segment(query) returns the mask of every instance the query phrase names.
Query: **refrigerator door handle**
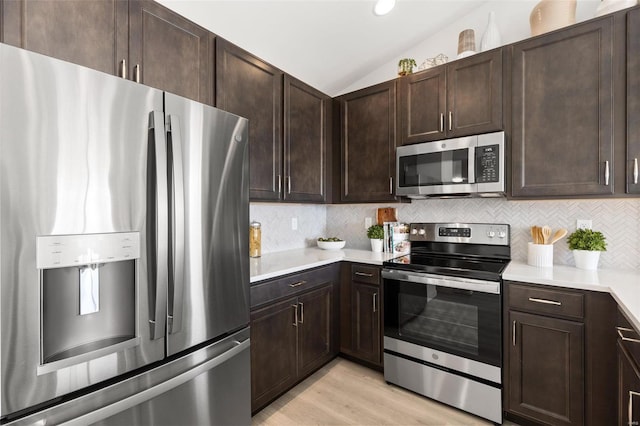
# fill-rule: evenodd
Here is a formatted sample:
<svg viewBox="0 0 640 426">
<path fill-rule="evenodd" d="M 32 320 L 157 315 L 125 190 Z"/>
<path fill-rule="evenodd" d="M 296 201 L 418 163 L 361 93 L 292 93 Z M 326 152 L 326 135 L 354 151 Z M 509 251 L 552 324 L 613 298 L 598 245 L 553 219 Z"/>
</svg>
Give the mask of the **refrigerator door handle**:
<svg viewBox="0 0 640 426">
<path fill-rule="evenodd" d="M 98 409 L 69 421 L 60 424 L 60 426 L 81 426 L 94 423 L 106 419 L 123 411 L 143 403 L 159 396 L 177 387 L 194 379 L 198 376 L 220 365 L 250 347 L 250 338 L 241 342 L 233 340 L 234 346 L 230 349 L 219 355 L 179 375 L 127 398 L 121 400 L 117 402 Z"/>
<path fill-rule="evenodd" d="M 183 158 L 180 120 L 177 115 L 169 115 L 167 125 L 167 135 L 171 142 L 169 146 L 171 159 L 169 167 L 172 193 L 171 200 L 171 235 L 172 241 L 171 245 L 172 253 L 171 259 L 173 271 L 169 286 L 170 290 L 168 308 L 169 334 L 178 333 L 182 327 L 182 317 L 184 282 L 185 248 L 184 189 Z"/>
<path fill-rule="evenodd" d="M 164 125 L 164 112 L 152 111 L 149 118 L 149 129 L 152 134 L 150 151 L 155 158 L 149 158 L 149 168 L 153 170 L 149 179 L 155 183 L 154 187 L 149 189 L 152 202 L 148 207 L 150 211 L 147 220 L 149 224 L 147 231 L 148 246 L 154 248 L 149 251 L 149 293 L 151 314 L 150 319 L 151 340 L 156 340 L 164 337 L 166 322 L 166 312 L 168 277 L 168 268 L 166 259 L 168 258 L 168 213 L 166 209 L 168 196 L 167 191 L 167 152 Z"/>
</svg>

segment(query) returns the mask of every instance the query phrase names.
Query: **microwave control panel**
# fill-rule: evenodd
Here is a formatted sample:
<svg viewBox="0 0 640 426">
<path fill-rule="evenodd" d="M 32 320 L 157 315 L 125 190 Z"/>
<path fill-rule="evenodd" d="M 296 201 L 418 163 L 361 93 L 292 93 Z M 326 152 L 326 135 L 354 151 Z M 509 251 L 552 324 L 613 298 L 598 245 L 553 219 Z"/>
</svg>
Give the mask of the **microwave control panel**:
<svg viewBox="0 0 640 426">
<path fill-rule="evenodd" d="M 500 145 L 494 145 L 480 146 L 475 148 L 476 164 L 476 183 L 483 183 L 498 182 L 500 176 L 499 163 Z"/>
</svg>

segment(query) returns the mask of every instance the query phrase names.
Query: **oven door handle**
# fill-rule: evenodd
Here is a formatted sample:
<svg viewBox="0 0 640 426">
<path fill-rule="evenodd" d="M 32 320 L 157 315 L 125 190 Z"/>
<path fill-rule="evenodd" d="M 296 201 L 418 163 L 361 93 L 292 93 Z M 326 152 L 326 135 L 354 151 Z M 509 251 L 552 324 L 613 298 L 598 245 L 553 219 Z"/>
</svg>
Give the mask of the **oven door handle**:
<svg viewBox="0 0 640 426">
<path fill-rule="evenodd" d="M 433 285 L 451 288 L 474 291 L 493 294 L 500 294 L 500 282 L 479 280 L 454 277 L 447 277 L 423 273 L 416 273 L 405 271 L 401 271 L 389 269 L 383 269 L 381 274 L 384 279 L 389 279 L 393 280 L 410 282 L 429 285 Z"/>
</svg>

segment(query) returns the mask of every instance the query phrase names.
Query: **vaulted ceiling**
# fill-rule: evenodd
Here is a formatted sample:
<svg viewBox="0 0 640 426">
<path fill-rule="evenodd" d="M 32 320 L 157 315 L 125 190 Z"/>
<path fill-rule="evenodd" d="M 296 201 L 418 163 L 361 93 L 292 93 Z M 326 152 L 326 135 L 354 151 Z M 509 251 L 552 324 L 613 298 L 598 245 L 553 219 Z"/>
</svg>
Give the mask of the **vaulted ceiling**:
<svg viewBox="0 0 640 426">
<path fill-rule="evenodd" d="M 375 1 L 369 0 L 158 0 L 164 5 L 202 26 L 329 95 L 334 96 L 369 72 L 397 58 L 400 54 L 486 2 L 482 0 L 397 0 L 395 8 L 387 15 L 380 17 L 372 13 Z"/>
</svg>

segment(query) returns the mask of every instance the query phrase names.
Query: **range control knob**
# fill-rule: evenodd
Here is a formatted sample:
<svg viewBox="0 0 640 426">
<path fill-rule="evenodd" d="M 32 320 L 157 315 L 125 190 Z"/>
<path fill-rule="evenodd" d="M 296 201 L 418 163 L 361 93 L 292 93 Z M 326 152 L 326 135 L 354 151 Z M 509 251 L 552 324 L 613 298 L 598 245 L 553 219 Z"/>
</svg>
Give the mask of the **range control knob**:
<svg viewBox="0 0 640 426">
<path fill-rule="evenodd" d="M 491 230 L 492 231 L 488 231 L 487 233 L 487 236 L 490 238 L 494 238 L 495 236 L 495 232 Z"/>
<path fill-rule="evenodd" d="M 424 229 L 420 229 L 418 232 L 418 234 L 422 236 L 426 234 L 426 231 Z"/>
<path fill-rule="evenodd" d="M 506 237 L 506 232 L 504 231 L 499 231 L 498 233 L 498 237 L 502 239 Z"/>
<path fill-rule="evenodd" d="M 413 228 L 412 230 L 411 228 L 411 233 L 412 235 L 416 235 L 418 232 L 419 231 L 415 228 Z"/>
</svg>

